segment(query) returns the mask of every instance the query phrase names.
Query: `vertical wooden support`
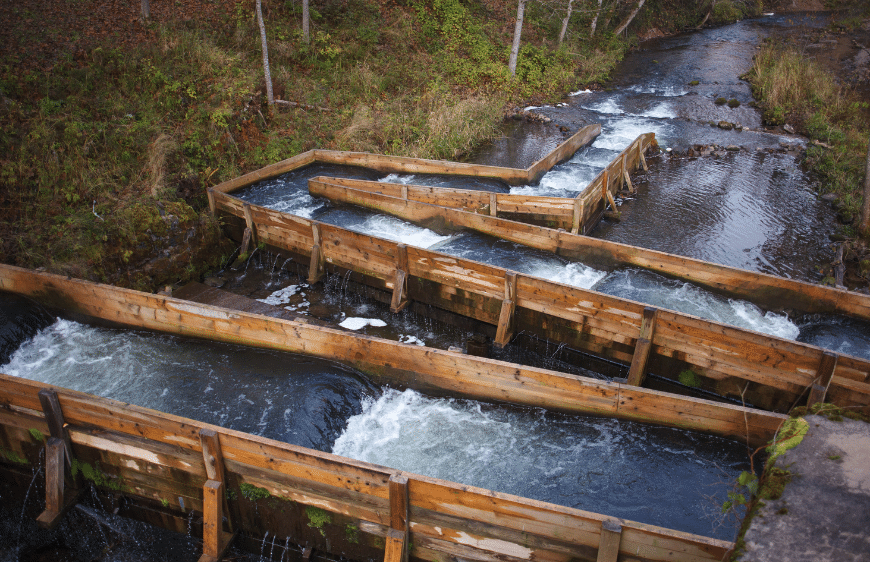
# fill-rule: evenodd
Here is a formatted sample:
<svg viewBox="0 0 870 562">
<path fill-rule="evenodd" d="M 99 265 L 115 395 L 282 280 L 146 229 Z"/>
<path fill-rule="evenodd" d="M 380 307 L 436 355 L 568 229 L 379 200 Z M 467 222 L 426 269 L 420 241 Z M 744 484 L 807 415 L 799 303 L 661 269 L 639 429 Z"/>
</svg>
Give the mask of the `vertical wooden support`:
<svg viewBox="0 0 870 562">
<path fill-rule="evenodd" d="M 490 200 L 489 208 L 489 212 L 490 216 L 497 216 L 497 196 L 495 192 L 491 192 L 489 196 Z"/>
<path fill-rule="evenodd" d="M 65 451 L 66 465 L 71 467 L 72 455 L 72 451 L 71 442 L 68 433 L 64 428 L 65 424 L 64 418 L 56 391 L 49 389 L 43 389 L 38 392 L 39 400 L 48 426 L 51 437 L 59 439 L 63 442 Z"/>
<path fill-rule="evenodd" d="M 251 239 L 255 246 L 257 243 L 256 227 L 253 222 L 252 216 L 250 208 L 250 204 L 246 203 L 243 206 L 244 214 L 247 228 L 251 230 Z"/>
<path fill-rule="evenodd" d="M 403 184 L 401 188 L 402 199 L 407 201 L 408 199 L 408 186 Z"/>
<path fill-rule="evenodd" d="M 826 350 L 822 356 L 816 377 L 811 388 L 807 404 L 807 409 L 818 403 L 824 402 L 834 372 L 838 361 L 838 355 Z"/>
<path fill-rule="evenodd" d="M 202 447 L 204 463 L 208 480 L 224 483 L 227 483 L 226 474 L 220 442 L 219 434 L 213 430 L 208 428 L 204 428 L 200 430 L 200 439 Z M 227 527 L 230 532 L 233 532 L 234 528 L 225 493 L 222 497 L 222 508 L 227 518 Z"/>
<path fill-rule="evenodd" d="M 618 520 L 608 519 L 602 522 L 600 542 L 598 551 L 597 562 L 616 562 L 618 556 L 621 539 L 622 525 Z"/>
<path fill-rule="evenodd" d="M 322 249 L 321 236 L 320 228 L 318 223 L 312 222 L 312 230 L 314 243 L 312 249 L 309 270 L 309 284 L 317 283 L 324 276 L 324 257 Z"/>
<path fill-rule="evenodd" d="M 61 519 L 63 514 L 68 508 L 64 501 L 65 475 L 65 445 L 62 439 L 55 437 L 49 437 L 45 446 L 46 500 L 45 510 L 37 518 L 37 522 L 41 528 L 52 529 Z"/>
<path fill-rule="evenodd" d="M 408 264 L 407 247 L 404 243 L 399 243 L 396 248 L 397 252 L 397 261 L 396 272 L 391 303 L 391 313 L 397 313 L 404 309 L 410 302 L 407 296 L 407 288 Z"/>
<path fill-rule="evenodd" d="M 509 342 L 513 335 L 514 329 L 514 316 L 516 304 L 517 286 L 517 272 L 507 271 L 505 278 L 505 297 L 502 303 L 494 344 L 499 348 L 503 348 Z"/>
<path fill-rule="evenodd" d="M 634 193 L 634 188 L 630 179 L 630 176 L 627 170 L 623 171 L 624 180 L 627 186 L 630 193 Z"/>
<path fill-rule="evenodd" d="M 216 562 L 222 559 L 233 537 L 232 533 L 224 533 L 223 528 L 223 509 L 224 483 L 209 479 L 203 487 L 203 553 L 198 562 Z"/>
<path fill-rule="evenodd" d="M 612 194 L 607 189 L 606 194 L 606 201 L 610 203 L 613 212 L 617 214 L 619 213 L 614 199 Z"/>
<path fill-rule="evenodd" d="M 408 556 L 408 540 L 410 524 L 409 513 L 408 478 L 399 474 L 395 474 L 390 477 L 389 484 L 390 518 L 390 528 L 387 534 L 384 562 L 407 562 Z"/>
<path fill-rule="evenodd" d="M 214 192 L 214 188 L 209 188 L 207 191 L 208 202 L 209 206 L 210 215 L 214 218 L 216 214 L 216 204 Z"/>
<path fill-rule="evenodd" d="M 609 192 L 609 185 L 608 168 L 604 168 L 602 175 L 602 198 L 605 202 L 605 207 L 607 200 L 607 195 Z"/>
<path fill-rule="evenodd" d="M 628 375 L 627 384 L 634 386 L 642 386 L 645 377 L 647 365 L 655 330 L 657 309 L 650 307 L 645 307 L 643 312 L 639 336 L 636 344 L 634 353 Z"/>
<path fill-rule="evenodd" d="M 243 234 L 242 241 L 240 248 L 240 256 L 247 254 L 250 247 L 253 234 L 251 229 L 246 227 Z"/>
<path fill-rule="evenodd" d="M 571 234 L 585 234 L 585 227 L 581 233 L 581 224 L 584 212 L 584 204 L 579 195 L 573 202 L 573 213 Z"/>
<path fill-rule="evenodd" d="M 626 159 L 628 155 L 627 151 L 622 157 L 621 160 L 621 164 L 620 183 L 624 178 L 628 177 L 626 175 L 627 170 L 626 169 Z"/>
<path fill-rule="evenodd" d="M 648 168 L 647 164 L 645 160 L 643 142 L 641 141 L 638 146 L 638 150 L 639 160 L 645 172 L 648 172 Z"/>
</svg>

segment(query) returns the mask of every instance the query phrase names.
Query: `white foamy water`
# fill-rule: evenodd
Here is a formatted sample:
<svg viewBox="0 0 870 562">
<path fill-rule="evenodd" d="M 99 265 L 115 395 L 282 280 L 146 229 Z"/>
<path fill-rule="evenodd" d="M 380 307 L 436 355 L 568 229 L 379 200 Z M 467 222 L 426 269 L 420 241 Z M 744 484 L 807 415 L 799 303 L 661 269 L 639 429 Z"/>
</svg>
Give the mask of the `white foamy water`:
<svg viewBox="0 0 870 562">
<path fill-rule="evenodd" d="M 665 278 L 650 272 L 635 270 L 622 270 L 610 274 L 593 288 L 598 291 L 615 296 L 637 301 L 654 306 L 680 312 L 723 323 L 768 334 L 773 336 L 794 340 L 799 336 L 800 328 L 786 315 L 763 311 L 755 305 L 746 301 L 725 298 L 688 283 Z"/>
<path fill-rule="evenodd" d="M 573 92 L 568 95 L 572 96 L 576 96 L 581 94 L 585 94 L 592 93 L 592 90 L 588 89 L 583 89 L 585 90 L 580 90 Z"/>
<path fill-rule="evenodd" d="M 673 109 L 670 104 L 666 103 L 660 103 L 656 105 L 656 106 L 642 114 L 644 117 L 659 118 L 673 118 L 678 117 L 676 113 Z"/>
<path fill-rule="evenodd" d="M 362 413 L 349 418 L 347 428 L 335 441 L 333 453 L 420 474 L 667 527 L 714 536 L 712 515 L 721 507 L 720 497 L 710 501 L 709 496 L 723 496 L 729 479 L 741 471 L 746 457 L 737 443 L 681 431 L 609 419 L 549 414 L 542 410 L 488 406 L 475 401 L 427 398 L 412 390 L 401 391 L 387 389 L 380 398 L 365 401 Z"/>
<path fill-rule="evenodd" d="M 628 117 L 623 119 L 609 121 L 602 125 L 602 133 L 593 143 L 594 147 L 607 149 L 622 152 L 633 141 L 642 134 L 652 132 L 659 138 L 671 130 L 671 126 L 663 122 L 651 118 L 637 117 Z"/>
<path fill-rule="evenodd" d="M 340 326 L 347 329 L 357 331 L 367 326 L 382 327 L 388 325 L 383 320 L 371 318 L 349 317 L 339 323 Z"/>
<path fill-rule="evenodd" d="M 584 289 L 589 289 L 606 276 L 606 272 L 589 267 L 581 263 L 574 262 L 566 264 L 553 260 L 553 263 L 537 263 L 533 262 L 525 273 L 538 277 Z"/>
<path fill-rule="evenodd" d="M 269 207 L 277 211 L 296 215 L 305 218 L 311 218 L 314 212 L 324 207 L 322 202 L 316 200 L 306 192 L 298 191 L 296 192 L 288 192 L 285 197 L 270 204 Z"/>
<path fill-rule="evenodd" d="M 367 217 L 362 223 L 345 226 L 360 233 L 410 245 L 422 248 L 427 248 L 446 240 L 450 239 L 450 236 L 442 236 L 428 229 L 422 228 L 393 217 L 384 215 L 375 215 Z"/>
<path fill-rule="evenodd" d="M 623 115 L 625 112 L 613 98 L 609 98 L 597 103 L 593 103 L 583 106 L 584 108 L 598 113 L 612 115 Z"/>
<path fill-rule="evenodd" d="M 628 88 L 628 90 L 636 93 L 653 94 L 660 97 L 679 97 L 687 94 L 688 90 L 682 87 L 672 86 L 673 85 L 665 86 L 634 85 Z"/>
</svg>

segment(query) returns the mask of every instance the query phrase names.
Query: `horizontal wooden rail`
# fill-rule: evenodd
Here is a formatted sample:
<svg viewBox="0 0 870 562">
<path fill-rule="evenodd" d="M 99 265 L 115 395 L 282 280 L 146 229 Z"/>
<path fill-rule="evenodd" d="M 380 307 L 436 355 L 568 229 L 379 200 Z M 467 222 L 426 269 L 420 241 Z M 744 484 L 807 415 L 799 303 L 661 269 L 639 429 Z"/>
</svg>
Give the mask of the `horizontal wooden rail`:
<svg viewBox="0 0 870 562">
<path fill-rule="evenodd" d="M 600 124 L 592 124 L 585 127 L 563 142 L 549 154 L 526 169 L 508 168 L 455 162 L 380 155 L 369 153 L 337 151 L 315 149 L 222 183 L 212 188 L 216 192 L 229 193 L 257 182 L 277 176 L 315 163 L 358 166 L 389 173 L 432 174 L 492 178 L 501 180 L 513 185 L 518 185 L 535 183 L 552 167 L 570 158 L 576 151 L 592 142 L 601 132 Z"/>
<path fill-rule="evenodd" d="M 793 407 L 812 384 L 824 351 L 811 345 L 781 339 L 664 310 L 650 344 L 653 355 L 678 359 L 698 374 L 715 380 L 709 389 L 722 394 L 745 398 L 755 404 L 772 409 Z M 596 353 L 596 345 L 608 346 L 608 342 L 626 343 L 634 348 L 637 344 L 642 308 L 637 303 L 522 275 L 515 305 L 573 323 L 574 331 L 584 331 L 598 340 L 590 343 L 568 341 L 572 334 L 545 334 L 548 339 L 573 344 Z M 342 202 L 360 205 L 424 225 L 471 229 L 563 255 L 575 255 L 568 251 L 598 240 L 488 216 L 367 192 L 362 192 L 313 179 L 309 184 L 312 193 Z M 422 267 L 410 266 L 410 273 L 442 284 L 451 284 L 478 295 L 499 297 L 498 280 L 505 276 L 502 269 L 444 256 L 435 258 L 436 252 L 414 250 Z M 870 402 L 870 361 L 851 357 L 846 366 L 839 363 L 826 398 L 845 407 L 866 407 Z M 745 287 L 751 278 L 757 288 L 767 281 L 796 292 L 804 290 L 817 293 L 831 290 L 803 283 L 737 270 L 680 257 L 686 264 L 686 271 L 700 272 L 714 270 L 741 280 Z M 493 312 L 483 307 L 468 306 L 469 314 L 482 321 L 498 325 Z M 628 363 L 633 359 L 614 352 L 611 357 Z M 635 258 L 655 252 L 633 248 Z M 747 394 L 746 382 L 759 385 Z M 439 273 L 447 262 L 451 264 L 448 272 Z M 527 323 L 522 329 L 533 330 Z M 673 273 L 660 267 L 662 273 Z"/>
<path fill-rule="evenodd" d="M 401 561 L 406 547 L 412 556 L 445 562 L 458 553 L 469 559 L 482 561 L 501 560 L 595 560 L 607 516 L 397 471 L 107 399 L 0 374 L 0 439 L 29 464 L 38 465 L 40 454 L 28 428 L 46 432 L 49 425 L 38 410 L 38 393 L 48 387 L 57 392 L 73 446 L 73 454 L 79 466 L 92 466 L 91 475 L 99 473 L 97 486 L 122 493 L 126 497 L 161 502 L 166 510 L 203 513 L 204 560 L 218 559 L 229 535 L 221 530 L 224 497 L 235 495 L 228 508 L 241 516 L 241 530 L 258 535 L 271 531 L 287 535 L 286 529 L 268 528 L 271 520 L 261 521 L 240 503 L 237 490 L 243 485 L 256 486 L 276 500 L 289 500 L 343 517 L 385 547 L 383 540 L 395 537 L 398 549 L 386 549 Z M 618 551 L 639 561 L 719 561 L 732 543 L 624 520 Z M 223 465 L 219 481 L 204 452 L 200 435 L 219 443 Z M 307 524 L 309 535 L 326 534 L 324 524 L 329 517 L 320 517 L 318 525 Z M 63 441 L 55 440 L 49 445 L 62 457 Z M 351 534 L 345 542 L 359 543 L 361 537 Z M 346 534 L 350 525 L 341 528 L 339 535 Z M 306 533 L 306 524 L 296 526 Z M 279 504 L 280 511 L 291 504 Z"/>
</svg>

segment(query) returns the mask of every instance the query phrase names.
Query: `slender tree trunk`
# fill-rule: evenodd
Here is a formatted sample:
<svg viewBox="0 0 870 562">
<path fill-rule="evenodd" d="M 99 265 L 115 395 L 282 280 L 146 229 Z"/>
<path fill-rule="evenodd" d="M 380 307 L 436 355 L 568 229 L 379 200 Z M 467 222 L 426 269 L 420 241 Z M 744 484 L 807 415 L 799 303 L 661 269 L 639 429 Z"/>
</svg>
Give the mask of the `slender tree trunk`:
<svg viewBox="0 0 870 562">
<path fill-rule="evenodd" d="M 525 5 L 527 0 L 518 0 L 518 9 L 514 37 L 509 62 L 509 71 L 513 77 L 515 74 L 523 23 Z"/>
<path fill-rule="evenodd" d="M 598 0 L 598 6 L 590 26 L 590 38 L 595 36 L 597 24 L 600 15 L 602 10 L 602 0 Z"/>
<path fill-rule="evenodd" d="M 703 26 L 708 20 L 711 16 L 716 4 L 716 0 L 712 0 L 711 3 L 710 7 L 701 23 L 696 27 L 699 29 L 703 27 Z"/>
<path fill-rule="evenodd" d="M 868 142 L 868 150 L 865 165 L 865 176 L 863 188 L 863 197 L 861 217 L 859 228 L 860 235 L 866 238 L 870 238 L 870 142 Z"/>
<path fill-rule="evenodd" d="M 310 44 L 310 36 L 309 25 L 310 20 L 309 11 L 309 0 L 302 0 L 302 24 L 303 40 L 306 45 Z"/>
<path fill-rule="evenodd" d="M 561 46 L 564 40 L 567 30 L 569 21 L 571 17 L 572 13 L 572 6 L 573 0 L 568 0 L 567 11 L 565 18 L 563 20 L 558 40 L 558 44 Z"/>
<path fill-rule="evenodd" d="M 141 10 L 143 19 L 149 19 L 150 17 L 150 0 L 141 0 Z"/>
<path fill-rule="evenodd" d="M 639 0 L 637 5 L 635 8 L 618 27 L 614 32 L 614 35 L 618 35 L 622 33 L 629 25 L 645 3 L 645 0 Z"/>
<path fill-rule="evenodd" d="M 266 33 L 262 13 L 261 0 L 256 0 L 256 10 L 259 28 L 260 30 L 262 51 L 264 71 L 267 96 L 268 103 L 270 107 L 274 105 L 274 97 L 273 93 L 271 75 L 268 56 L 268 51 Z"/>
</svg>

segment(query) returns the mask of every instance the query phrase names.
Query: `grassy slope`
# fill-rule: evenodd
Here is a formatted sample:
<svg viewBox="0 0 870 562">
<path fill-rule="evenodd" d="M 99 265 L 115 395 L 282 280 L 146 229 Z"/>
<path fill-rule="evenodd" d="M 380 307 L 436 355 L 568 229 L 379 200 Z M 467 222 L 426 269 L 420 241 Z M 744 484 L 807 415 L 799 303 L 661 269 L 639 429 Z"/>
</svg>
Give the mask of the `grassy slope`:
<svg viewBox="0 0 870 562">
<path fill-rule="evenodd" d="M 586 38 L 591 15 L 576 6 L 566 42 L 560 50 L 556 43 L 563 7 L 529 3 L 516 79 L 506 69 L 516 7 L 514 0 L 430 0 L 424 3 L 381 0 L 329 0 L 313 3 L 311 44 L 302 43 L 300 5 L 293 2 L 264 2 L 275 96 L 303 106 L 270 111 L 265 104 L 259 36 L 251 0 L 217 4 L 209 0 L 180 0 L 173 6 L 155 5 L 150 22 L 137 20 L 138 2 L 83 0 L 75 3 L 26 0 L 0 8 L 10 24 L 3 31 L 0 70 L 0 261 L 145 289 L 194 278 L 220 262 L 230 250 L 206 215 L 205 188 L 245 172 L 316 147 L 434 158 L 457 158 L 495 133 L 505 110 L 513 104 L 554 100 L 570 89 L 604 79 L 628 45 L 606 33 L 618 23 L 620 14 L 603 14 L 595 41 Z M 651 0 L 637 25 L 667 29 L 700 19 L 704 14 L 689 11 L 681 0 Z M 33 28 L 45 22 L 36 41 Z"/>
</svg>

